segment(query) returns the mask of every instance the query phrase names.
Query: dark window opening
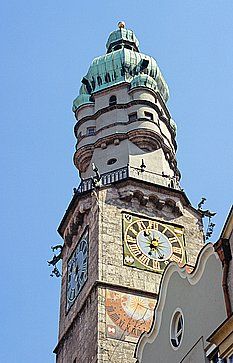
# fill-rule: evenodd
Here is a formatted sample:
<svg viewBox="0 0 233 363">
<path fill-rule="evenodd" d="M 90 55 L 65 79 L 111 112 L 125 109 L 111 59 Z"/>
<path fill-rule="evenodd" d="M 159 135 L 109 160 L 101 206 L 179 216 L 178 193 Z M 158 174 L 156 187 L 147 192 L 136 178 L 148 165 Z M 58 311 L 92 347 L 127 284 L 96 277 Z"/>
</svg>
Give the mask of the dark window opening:
<svg viewBox="0 0 233 363">
<path fill-rule="evenodd" d="M 99 86 L 102 85 L 102 80 L 100 76 L 97 76 L 97 82 Z"/>
<path fill-rule="evenodd" d="M 153 114 L 149 112 L 145 111 L 144 114 L 146 118 L 152 121 L 153 121 Z"/>
<path fill-rule="evenodd" d="M 123 46 L 127 49 L 132 50 L 132 46 L 126 44 Z"/>
<path fill-rule="evenodd" d="M 109 73 L 106 73 L 105 78 L 105 80 L 107 83 L 112 81 L 111 80 Z"/>
<path fill-rule="evenodd" d="M 136 112 L 128 115 L 128 120 L 131 121 L 136 121 L 137 119 L 137 113 Z"/>
<path fill-rule="evenodd" d="M 155 76 L 154 71 L 155 70 L 151 69 L 149 75 L 153 78 Z"/>
<path fill-rule="evenodd" d="M 90 136 L 95 135 L 95 127 L 88 127 L 87 130 L 87 135 Z"/>
<path fill-rule="evenodd" d="M 171 180 L 170 185 L 171 188 L 174 188 L 174 182 L 175 181 Z"/>
<path fill-rule="evenodd" d="M 94 78 L 92 76 L 91 86 L 92 84 L 92 88 L 94 91 L 96 83 Z"/>
<path fill-rule="evenodd" d="M 107 161 L 107 165 L 111 165 L 117 162 L 117 159 L 116 158 L 112 158 Z"/>
<path fill-rule="evenodd" d="M 109 104 L 110 106 L 118 104 L 117 103 L 117 99 L 115 95 L 112 95 L 109 100 Z"/>
<path fill-rule="evenodd" d="M 122 45 L 116 45 L 113 49 L 115 50 L 113 51 L 120 50 L 122 47 Z"/>
</svg>

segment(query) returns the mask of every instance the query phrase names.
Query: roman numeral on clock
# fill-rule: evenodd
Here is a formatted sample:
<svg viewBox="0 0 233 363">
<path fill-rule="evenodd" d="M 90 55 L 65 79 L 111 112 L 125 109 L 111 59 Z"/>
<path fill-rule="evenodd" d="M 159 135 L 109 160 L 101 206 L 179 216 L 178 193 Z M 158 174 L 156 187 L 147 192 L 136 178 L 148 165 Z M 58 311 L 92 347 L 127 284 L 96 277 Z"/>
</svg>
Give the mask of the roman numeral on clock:
<svg viewBox="0 0 233 363">
<path fill-rule="evenodd" d="M 152 220 L 149 220 L 148 223 L 148 228 L 151 229 L 158 230 L 158 223 Z"/>
<path fill-rule="evenodd" d="M 139 248 L 135 243 L 134 245 L 130 245 L 130 249 L 135 256 L 139 256 L 142 255 L 142 254 Z"/>
<path fill-rule="evenodd" d="M 127 242 L 132 243 L 136 243 L 136 238 L 132 237 L 128 235 L 126 237 Z"/>
<path fill-rule="evenodd" d="M 182 249 L 179 247 L 174 247 L 176 246 L 172 247 L 173 253 L 183 254 L 182 253 Z"/>
<path fill-rule="evenodd" d="M 136 230 L 135 230 L 133 226 L 130 226 L 128 230 L 132 232 L 136 237 L 138 233 Z"/>
<path fill-rule="evenodd" d="M 147 229 L 147 228 L 143 221 L 137 221 L 137 225 L 140 232 L 141 231 Z"/>
<path fill-rule="evenodd" d="M 139 258 L 139 259 L 144 265 L 148 265 L 150 261 L 150 258 L 144 255 L 141 255 Z"/>
<path fill-rule="evenodd" d="M 181 263 L 182 261 L 182 259 L 177 256 L 173 254 L 170 259 L 172 261 L 176 262 L 177 263 Z"/>
<path fill-rule="evenodd" d="M 153 260 L 153 269 L 158 270 L 162 269 L 160 267 L 160 262 L 156 260 Z"/>
<path fill-rule="evenodd" d="M 169 239 L 170 243 L 172 243 L 177 242 L 177 238 L 176 237 L 172 237 L 170 238 Z"/>
</svg>

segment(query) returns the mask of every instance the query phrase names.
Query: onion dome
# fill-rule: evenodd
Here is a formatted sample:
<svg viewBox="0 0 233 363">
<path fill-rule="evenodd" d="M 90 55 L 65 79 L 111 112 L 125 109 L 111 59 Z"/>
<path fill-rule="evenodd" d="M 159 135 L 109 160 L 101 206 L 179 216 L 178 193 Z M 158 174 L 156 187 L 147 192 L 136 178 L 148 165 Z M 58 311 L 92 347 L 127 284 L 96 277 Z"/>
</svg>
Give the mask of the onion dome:
<svg viewBox="0 0 233 363">
<path fill-rule="evenodd" d="M 155 80 L 151 77 L 145 74 L 140 74 L 136 76 L 135 76 L 131 82 L 130 85 L 130 89 L 132 89 L 138 87 L 145 87 L 150 88 L 156 91 L 157 89 L 157 84 Z"/>
<path fill-rule="evenodd" d="M 122 46 L 123 46 L 128 49 L 132 50 L 139 51 L 139 42 L 132 30 L 124 29 L 126 28 L 122 27 L 121 28 L 117 30 L 110 33 L 107 43 L 106 42 L 107 53 L 111 52 L 113 50 L 117 50 L 122 48 Z"/>
<path fill-rule="evenodd" d="M 73 111 L 84 104 L 92 102 L 92 95 L 97 92 L 123 82 L 135 87 L 138 82 L 145 86 L 153 89 L 159 92 L 165 102 L 167 102 L 169 95 L 168 87 L 156 62 L 153 58 L 140 52 L 138 48 L 139 43 L 132 30 L 124 29 L 124 22 L 120 22 L 118 30 L 112 32 L 109 37 L 107 43 L 107 52 L 105 55 L 95 58 L 92 62 L 86 75 L 82 80 L 82 85 L 80 89 L 79 95 L 75 100 L 73 106 Z"/>
</svg>

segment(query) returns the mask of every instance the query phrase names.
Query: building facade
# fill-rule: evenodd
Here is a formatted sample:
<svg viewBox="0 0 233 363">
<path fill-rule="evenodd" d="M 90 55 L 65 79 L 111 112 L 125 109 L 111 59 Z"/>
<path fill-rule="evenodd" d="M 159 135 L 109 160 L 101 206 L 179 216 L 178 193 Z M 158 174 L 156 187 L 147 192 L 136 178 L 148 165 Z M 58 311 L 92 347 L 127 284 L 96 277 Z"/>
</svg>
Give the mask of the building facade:
<svg viewBox="0 0 233 363">
<path fill-rule="evenodd" d="M 158 300 L 155 310 L 154 319 L 150 331 L 141 336 L 136 348 L 135 354 L 138 363 L 160 363 L 164 362 L 181 363 L 208 363 L 233 363 L 233 316 L 232 311 L 233 301 L 232 290 L 233 282 L 232 278 L 233 268 L 232 262 L 233 242 L 233 209 L 231 209 L 219 240 L 215 245 L 210 243 L 204 246 L 200 253 L 194 270 L 189 273 L 173 263 L 168 266 L 162 278 Z"/>
<path fill-rule="evenodd" d="M 77 140 L 74 163 L 78 170 L 81 181 L 65 213 L 58 230 L 64 241 L 62 253 L 62 274 L 59 331 L 58 343 L 55 349 L 57 363 L 135 362 L 134 353 L 136 344 L 141 334 L 150 329 L 162 274 L 168 263 L 172 261 L 180 266 L 187 265 L 186 269 L 191 269 L 204 242 L 202 219 L 202 214 L 191 205 L 185 193 L 180 187 L 180 174 L 176 159 L 176 125 L 172 118 L 166 105 L 169 95 L 168 87 L 155 60 L 139 51 L 139 43 L 134 33 L 121 22 L 118 29 L 110 34 L 106 47 L 106 54 L 94 59 L 82 81 L 80 92 L 73 105 L 76 122 L 74 129 Z"/>
</svg>

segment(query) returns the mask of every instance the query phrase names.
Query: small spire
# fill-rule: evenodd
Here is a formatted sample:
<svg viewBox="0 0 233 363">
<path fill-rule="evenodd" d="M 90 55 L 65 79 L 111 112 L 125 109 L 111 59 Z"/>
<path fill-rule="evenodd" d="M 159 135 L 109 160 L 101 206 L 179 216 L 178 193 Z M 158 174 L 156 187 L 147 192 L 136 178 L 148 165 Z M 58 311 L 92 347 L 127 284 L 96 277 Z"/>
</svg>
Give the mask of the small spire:
<svg viewBox="0 0 233 363">
<path fill-rule="evenodd" d="M 124 21 L 120 21 L 119 23 L 118 21 L 118 28 L 121 29 L 121 28 L 125 28 L 125 22 Z"/>
</svg>

